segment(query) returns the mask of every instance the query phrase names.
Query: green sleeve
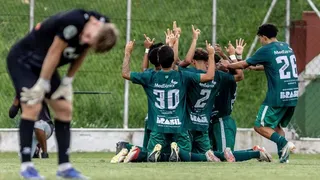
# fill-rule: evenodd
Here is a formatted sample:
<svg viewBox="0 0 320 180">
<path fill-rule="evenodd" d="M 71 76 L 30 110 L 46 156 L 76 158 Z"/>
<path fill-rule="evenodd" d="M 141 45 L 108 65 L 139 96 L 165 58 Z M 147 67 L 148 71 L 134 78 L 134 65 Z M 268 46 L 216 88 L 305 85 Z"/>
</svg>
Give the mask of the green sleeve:
<svg viewBox="0 0 320 180">
<path fill-rule="evenodd" d="M 189 82 L 200 83 L 200 73 L 189 72 L 187 71 L 182 71 L 183 78 L 189 83 Z"/>
<path fill-rule="evenodd" d="M 133 83 L 137 84 L 146 85 L 148 83 L 151 76 L 151 71 L 145 71 L 140 73 L 138 72 L 131 72 L 130 75 L 130 79 Z"/>
<path fill-rule="evenodd" d="M 261 48 L 257 50 L 253 56 L 249 57 L 246 61 L 249 65 L 255 65 L 259 64 L 264 65 L 266 62 L 267 64 L 268 59 L 271 59 L 267 57 L 271 56 L 270 55 L 267 48 L 265 47 L 261 47 Z"/>
</svg>

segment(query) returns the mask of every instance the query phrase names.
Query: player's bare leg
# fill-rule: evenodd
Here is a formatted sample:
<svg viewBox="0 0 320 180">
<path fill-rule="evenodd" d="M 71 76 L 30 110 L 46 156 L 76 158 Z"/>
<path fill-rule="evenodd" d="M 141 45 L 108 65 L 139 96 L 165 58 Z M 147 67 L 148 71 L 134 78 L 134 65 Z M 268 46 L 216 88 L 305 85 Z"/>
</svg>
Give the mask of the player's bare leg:
<svg viewBox="0 0 320 180">
<path fill-rule="evenodd" d="M 25 179 L 41 180 L 45 178 L 39 175 L 32 162 L 31 161 L 31 149 L 34 126 L 35 122 L 42 107 L 41 103 L 32 105 L 28 105 L 24 103 L 21 103 L 22 112 L 21 119 L 19 127 L 20 145 L 21 161 L 22 161 L 21 168 L 21 176 Z"/>
<path fill-rule="evenodd" d="M 83 180 L 88 179 L 79 173 L 81 172 L 76 171 L 72 166 L 69 160 L 69 156 L 70 138 L 71 134 L 70 133 L 70 125 L 72 117 L 72 103 L 63 99 L 57 100 L 47 100 L 48 103 L 53 110 L 55 115 L 55 128 L 56 138 L 58 146 L 58 164 L 59 164 L 58 168 L 57 177 L 64 179 L 70 179 L 75 178 L 73 179 Z"/>
<path fill-rule="evenodd" d="M 47 147 L 47 140 L 46 135 L 44 130 L 35 128 L 34 131 L 37 139 L 40 145 L 42 152 L 41 154 L 41 158 L 48 158 Z"/>
</svg>

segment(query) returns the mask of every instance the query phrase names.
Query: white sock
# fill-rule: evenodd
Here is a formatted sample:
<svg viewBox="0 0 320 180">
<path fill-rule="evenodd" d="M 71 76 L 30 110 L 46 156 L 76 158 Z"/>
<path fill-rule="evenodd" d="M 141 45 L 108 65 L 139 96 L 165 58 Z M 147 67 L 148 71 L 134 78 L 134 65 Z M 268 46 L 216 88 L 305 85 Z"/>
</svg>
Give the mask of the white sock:
<svg viewBox="0 0 320 180">
<path fill-rule="evenodd" d="M 58 171 L 64 171 L 68 169 L 72 168 L 72 167 L 71 163 L 63 163 L 58 166 Z"/>
<path fill-rule="evenodd" d="M 28 167 L 34 167 L 34 164 L 31 162 L 23 162 L 21 165 L 21 171 L 25 171 Z"/>
</svg>

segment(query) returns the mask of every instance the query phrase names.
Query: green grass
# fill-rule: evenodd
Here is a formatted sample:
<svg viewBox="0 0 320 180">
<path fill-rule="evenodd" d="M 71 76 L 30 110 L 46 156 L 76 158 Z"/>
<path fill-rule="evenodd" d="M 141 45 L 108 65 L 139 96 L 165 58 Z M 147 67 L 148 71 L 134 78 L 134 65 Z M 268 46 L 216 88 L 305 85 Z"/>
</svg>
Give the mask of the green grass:
<svg viewBox="0 0 320 180">
<path fill-rule="evenodd" d="M 113 95 L 76 95 L 75 102 L 73 127 L 122 127 L 124 82 L 121 76 L 121 67 L 126 36 L 126 0 L 101 0 L 97 1 L 77 0 L 42 0 L 35 3 L 35 21 L 39 22 L 51 15 L 60 11 L 75 8 L 83 8 L 97 10 L 110 16 L 113 22 L 117 24 L 121 34 L 120 42 L 110 53 L 103 55 L 89 56 L 74 81 L 74 89 L 86 91 L 110 91 Z M 132 5 L 132 24 L 131 39 L 137 40 L 132 60 L 132 70 L 140 72 L 140 65 L 144 51 L 143 44 L 143 33 L 147 34 L 151 37 L 155 37 L 157 42 L 164 40 L 163 32 L 166 28 L 171 27 L 172 21 L 176 20 L 183 30 L 180 42 L 180 57 L 184 57 L 189 47 L 192 36 L 190 30 L 192 23 L 201 30 L 198 46 L 204 47 L 205 40 L 211 40 L 212 30 L 211 17 L 212 1 L 208 0 L 133 0 Z M 0 6 L 1 10 L 0 15 L 0 57 L 3 61 L 0 61 L 0 127 L 15 127 L 15 122 L 8 120 L 7 112 L 14 95 L 13 87 L 7 75 L 5 61 L 8 51 L 13 43 L 25 35 L 28 30 L 28 20 L 29 10 L 28 5 L 22 4 L 20 0 L 12 0 L 8 1 L 0 0 Z M 217 42 L 223 46 L 229 41 L 240 37 L 245 39 L 248 44 L 245 54 L 255 36 L 257 28 L 261 23 L 271 3 L 271 0 L 220 0 L 216 2 L 218 7 L 217 22 Z M 238 95 L 233 114 L 239 127 L 252 127 L 259 106 L 263 100 L 266 92 L 266 79 L 263 72 L 245 72 L 245 80 L 239 83 Z M 143 127 L 143 120 L 147 112 L 146 97 L 141 87 L 131 84 L 130 88 L 129 127 Z M 285 0 L 280 0 L 273 11 L 269 21 L 279 26 L 279 40 L 284 41 L 285 7 Z M 311 10 L 306 0 L 291 0 L 291 20 L 301 19 L 303 10 Z M 320 0 L 314 0 L 315 5 L 319 8 Z M 61 75 L 65 72 L 66 68 L 62 68 Z"/>
<path fill-rule="evenodd" d="M 73 165 L 84 174 L 91 177 L 92 180 L 107 180 L 105 179 L 120 180 L 126 179 L 135 180 L 147 179 L 156 180 L 170 180 L 174 179 L 179 180 L 192 180 L 196 179 L 207 180 L 217 179 L 228 180 L 232 179 L 239 180 L 249 180 L 253 179 L 266 180 L 275 179 L 306 180 L 319 179 L 320 155 L 292 155 L 289 164 L 280 164 L 276 162 L 268 163 L 260 163 L 255 160 L 237 163 L 191 163 L 142 163 L 120 164 L 110 164 L 109 161 L 113 154 L 107 153 L 73 153 L 72 156 Z M 19 179 L 18 173 L 19 169 L 19 161 L 16 153 L 0 153 L 0 179 L 6 180 L 8 179 L 12 180 Z M 44 160 L 35 160 L 35 163 L 42 175 L 46 176 L 48 180 L 52 180 L 55 179 L 56 165 L 56 154 L 50 154 L 50 159 Z"/>
</svg>

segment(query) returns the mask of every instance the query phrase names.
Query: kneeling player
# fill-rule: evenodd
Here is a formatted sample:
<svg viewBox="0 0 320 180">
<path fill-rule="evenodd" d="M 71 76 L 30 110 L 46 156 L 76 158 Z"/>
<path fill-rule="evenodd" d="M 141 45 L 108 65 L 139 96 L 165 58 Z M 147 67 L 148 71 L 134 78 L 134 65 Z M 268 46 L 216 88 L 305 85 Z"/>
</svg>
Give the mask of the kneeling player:
<svg viewBox="0 0 320 180">
<path fill-rule="evenodd" d="M 49 158 L 49 156 L 47 150 L 47 141 L 51 136 L 52 135 L 54 126 L 50 115 L 49 109 L 46 103 L 44 101 L 42 104 L 42 108 L 40 112 L 38 120 L 35 122 L 34 129 L 32 144 L 31 149 L 31 156 L 33 156 L 33 158 L 39 158 L 40 148 L 42 152 L 41 154 L 41 158 Z M 17 114 L 20 109 L 20 103 L 18 98 L 16 97 L 9 111 L 9 116 L 10 118 L 14 118 Z"/>
<path fill-rule="evenodd" d="M 45 97 L 55 114 L 55 129 L 59 155 L 58 156 L 59 164 L 57 176 L 61 178 L 87 179 L 73 168 L 69 160 L 70 132 L 70 124 L 72 117 L 72 84 L 73 78 L 83 62 L 89 48 L 93 48 L 95 51 L 100 53 L 108 51 L 114 46 L 117 40 L 118 32 L 114 25 L 109 22 L 108 18 L 92 11 L 87 11 L 79 9 L 70 11 L 56 14 L 50 17 L 43 22 L 39 24 L 27 35 L 13 46 L 10 51 L 7 58 L 7 68 L 14 85 L 16 92 L 21 102 L 22 114 L 19 128 L 21 160 L 21 176 L 27 179 L 44 179 L 39 174 L 31 161 L 31 149 L 33 129 L 36 120 L 42 107 L 42 102 Z M 70 63 L 70 66 L 65 77 L 61 81 L 58 73 L 57 68 Z"/>
</svg>

